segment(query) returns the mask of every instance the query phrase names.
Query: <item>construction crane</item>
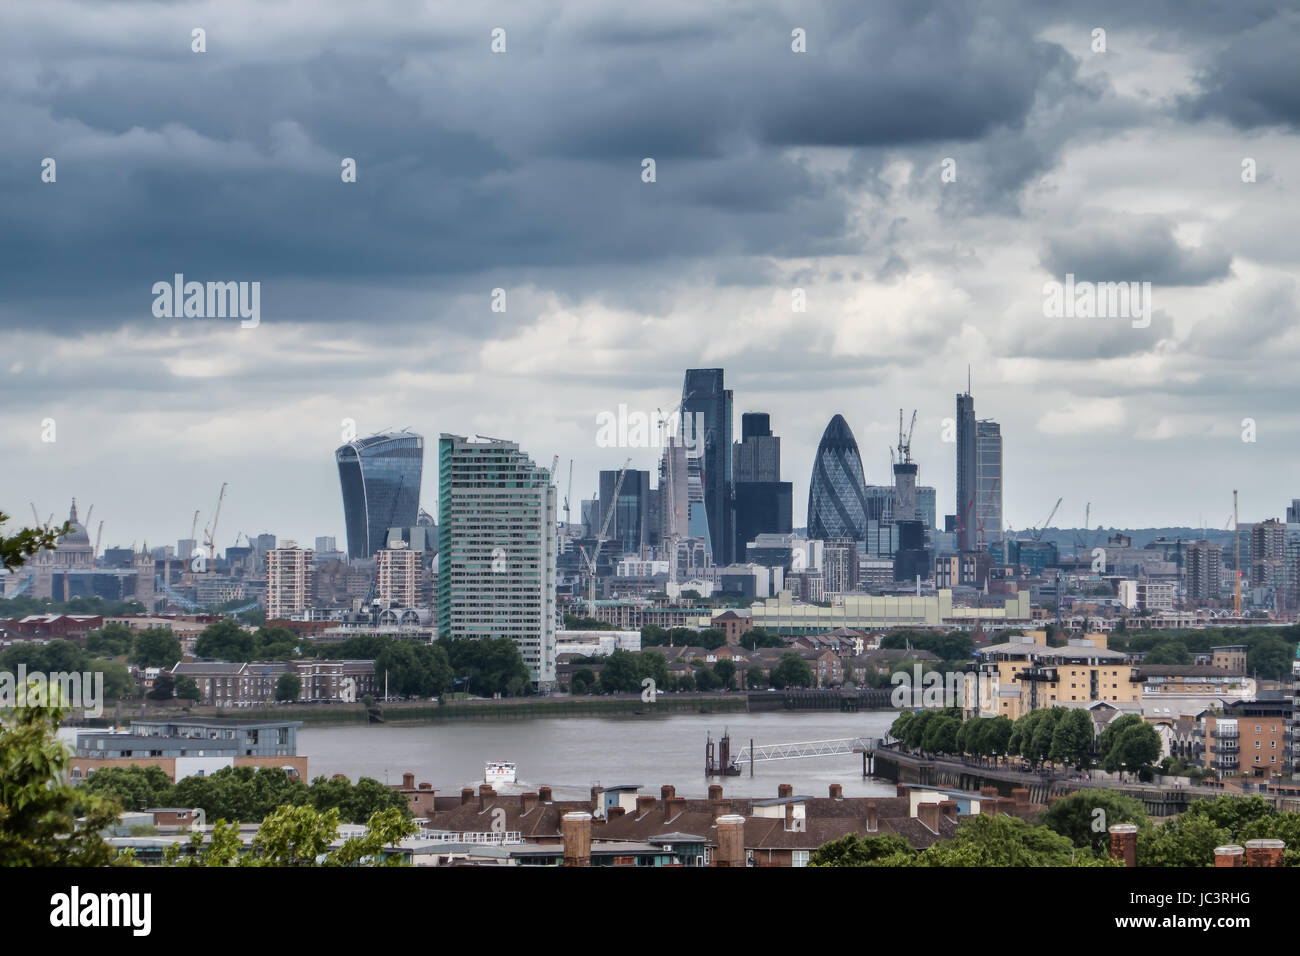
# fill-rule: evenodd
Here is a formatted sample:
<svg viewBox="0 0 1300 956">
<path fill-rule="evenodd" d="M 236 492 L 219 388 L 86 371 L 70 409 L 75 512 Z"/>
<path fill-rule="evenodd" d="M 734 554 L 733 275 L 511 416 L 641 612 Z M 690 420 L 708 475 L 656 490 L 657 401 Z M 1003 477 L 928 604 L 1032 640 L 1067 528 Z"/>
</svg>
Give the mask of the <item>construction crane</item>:
<svg viewBox="0 0 1300 956">
<path fill-rule="evenodd" d="M 92 561 L 97 560 L 99 553 L 103 527 L 104 523 L 102 519 L 98 527 L 96 538 L 94 551 L 92 553 Z"/>
<path fill-rule="evenodd" d="M 571 518 L 570 501 L 572 488 L 573 468 L 574 460 L 570 459 L 568 475 L 568 481 L 563 504 L 565 516 L 566 531 L 571 525 Z"/>
<path fill-rule="evenodd" d="M 617 507 L 618 497 L 627 472 L 633 460 L 629 457 L 619 472 L 614 486 L 609 508 L 604 516 L 591 556 L 587 555 L 585 548 L 579 546 L 580 552 L 587 564 L 589 579 L 588 617 L 595 617 L 595 585 L 597 573 L 597 564 L 600 550 Z"/>
<path fill-rule="evenodd" d="M 900 409 L 899 418 L 899 443 L 898 447 L 900 463 L 911 463 L 912 460 L 910 451 L 912 438 L 917 418 L 917 410 L 914 410 L 910 425 L 905 439 L 903 432 L 903 409 Z"/>
<path fill-rule="evenodd" d="M 207 548 L 209 557 L 208 566 L 212 567 L 215 561 L 215 536 L 224 494 L 228 483 L 223 481 L 214 511 L 214 515 L 210 526 L 205 527 L 205 537 L 204 544 Z"/>
<path fill-rule="evenodd" d="M 1058 498 L 1053 508 L 1046 519 L 1041 526 L 1031 530 L 1031 539 L 1036 542 L 1040 541 L 1045 530 L 1054 517 L 1064 498 Z"/>
<path fill-rule="evenodd" d="M 1234 598 L 1234 613 L 1239 618 L 1241 614 L 1241 587 L 1240 548 L 1238 505 L 1238 491 L 1234 489 L 1233 493 L 1234 503 L 1233 519 L 1234 529 L 1234 575 L 1235 579 Z"/>
</svg>

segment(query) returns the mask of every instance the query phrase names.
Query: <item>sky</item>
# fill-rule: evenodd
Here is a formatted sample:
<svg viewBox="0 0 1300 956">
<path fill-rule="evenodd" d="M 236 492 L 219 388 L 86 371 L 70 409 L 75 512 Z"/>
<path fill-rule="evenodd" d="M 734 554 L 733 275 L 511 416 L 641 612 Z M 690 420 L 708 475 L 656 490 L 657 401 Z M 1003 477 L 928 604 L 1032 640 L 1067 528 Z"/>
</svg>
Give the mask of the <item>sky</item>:
<svg viewBox="0 0 1300 956">
<path fill-rule="evenodd" d="M 573 503 L 594 493 L 599 468 L 655 468 L 657 449 L 601 447 L 599 416 L 674 406 L 686 367 L 723 367 L 740 413 L 770 412 L 802 525 L 814 450 L 829 419 L 843 413 L 860 446 L 868 483 L 887 483 L 900 408 L 918 412 L 912 452 L 943 513 L 955 510 L 955 447 L 945 426 L 970 372 L 977 416 L 1003 423 L 1005 519 L 1016 531 L 1042 522 L 1060 496 L 1056 525 L 1092 525 L 1225 527 L 1239 488 L 1243 521 L 1277 517 L 1300 491 L 1300 412 L 1296 400 L 1300 184 L 1300 10 L 1277 2 L 862 0 L 826 2 L 489 3 L 49 0 L 0 7 L 0 509 L 20 521 L 93 504 L 105 545 L 173 543 L 210 520 L 221 482 L 229 482 L 216 539 L 220 550 L 241 533 L 345 540 L 334 452 L 351 420 L 360 435 L 404 426 L 427 436 L 423 507 L 435 511 L 438 433 L 508 437 L 546 467 L 558 455 L 562 499 L 573 459 Z M 155 283 L 259 282 L 259 321 L 155 315 Z M 1151 283 L 1146 318 L 1047 314 L 1045 287 L 1073 281 Z"/>
</svg>

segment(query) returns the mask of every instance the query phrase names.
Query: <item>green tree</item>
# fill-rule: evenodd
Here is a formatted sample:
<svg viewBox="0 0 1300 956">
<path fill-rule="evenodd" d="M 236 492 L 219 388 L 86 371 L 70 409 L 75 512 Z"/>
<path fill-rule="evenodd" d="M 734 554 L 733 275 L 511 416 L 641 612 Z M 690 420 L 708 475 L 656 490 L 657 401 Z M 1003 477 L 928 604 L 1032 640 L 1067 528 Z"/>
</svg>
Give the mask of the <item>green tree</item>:
<svg viewBox="0 0 1300 956">
<path fill-rule="evenodd" d="M 811 687 L 814 683 L 814 675 L 811 668 L 803 657 L 794 652 L 787 652 L 782 657 L 780 661 L 773 669 L 770 676 L 770 682 L 773 687 L 780 688 L 791 686 L 798 687 Z"/>
<path fill-rule="evenodd" d="M 201 693 L 194 679 L 185 675 L 176 679 L 175 688 L 175 697 L 192 701 L 196 701 L 200 699 Z"/>
<path fill-rule="evenodd" d="M 182 659 L 182 651 L 180 642 L 169 628 L 151 627 L 136 635 L 130 654 L 130 662 L 140 668 L 156 667 L 161 668 L 171 668 Z"/>
<path fill-rule="evenodd" d="M 135 812 L 153 807 L 172 806 L 171 793 L 173 784 L 162 769 L 156 766 L 130 766 L 126 767 L 104 767 L 85 779 L 78 788 L 79 794 L 90 794 L 117 801 L 125 811 Z"/>
<path fill-rule="evenodd" d="M 1035 826 L 1015 817 L 986 815 L 979 815 L 962 820 L 953 839 L 938 841 L 909 861 L 914 865 L 948 867 L 1024 867 L 1108 865 L 1108 861 L 1099 861 L 1089 852 L 1080 853 L 1069 839 L 1041 826 Z"/>
<path fill-rule="evenodd" d="M 722 685 L 721 679 L 717 675 L 715 671 L 707 667 L 699 667 L 695 673 L 695 682 L 696 688 L 700 691 L 710 691 L 719 689 Z"/>
<path fill-rule="evenodd" d="M 131 676 L 125 664 L 115 660 L 92 660 L 86 662 L 86 669 L 92 672 L 102 673 L 104 677 L 104 696 L 108 699 L 119 699 L 137 696 L 137 686 L 135 681 Z"/>
<path fill-rule="evenodd" d="M 957 735 L 961 722 L 955 717 L 941 715 L 929 722 L 921 743 L 922 750 L 929 753 L 946 754 L 957 752 Z"/>
<path fill-rule="evenodd" d="M 1038 821 L 1047 828 L 1069 839 L 1077 847 L 1089 847 L 1098 854 L 1105 854 L 1109 848 L 1108 826 L 1119 823 L 1134 823 L 1141 829 L 1148 826 L 1147 816 L 1141 803 L 1116 792 L 1098 788 L 1090 788 L 1076 792 L 1051 803 Z"/>
<path fill-rule="evenodd" d="M 1231 830 L 1217 826 L 1207 815 L 1185 813 L 1152 829 L 1138 831 L 1137 859 L 1140 866 L 1161 867 L 1201 867 L 1213 864 L 1215 848 L 1232 842 Z"/>
<path fill-rule="evenodd" d="M 846 834 L 819 847 L 810 855 L 809 866 L 836 867 L 847 867 L 866 866 L 887 858 L 910 856 L 913 852 L 909 844 L 901 837 L 891 834 L 860 837 L 854 834 Z"/>
<path fill-rule="evenodd" d="M 745 680 L 746 686 L 750 689 L 759 689 L 766 686 L 766 678 L 761 665 L 756 664 L 752 664 L 745 670 Z"/>
<path fill-rule="evenodd" d="M 1049 755 L 1050 761 L 1063 765 L 1072 765 L 1080 769 L 1089 763 L 1093 740 L 1093 723 L 1087 711 L 1080 709 L 1062 709 L 1063 713 L 1057 722 L 1052 734 Z"/>
<path fill-rule="evenodd" d="M 25 706 L 21 699 L 18 706 L 0 715 L 0 867 L 101 866 L 123 863 L 101 833 L 121 817 L 117 802 L 95 793 L 81 793 L 64 782 L 70 755 L 56 734 L 63 715 L 61 708 L 45 706 Z M 27 546 L 21 543 L 7 545 L 17 555 Z"/>
<path fill-rule="evenodd" d="M 163 701 L 172 699 L 174 695 L 174 678 L 168 673 L 162 672 L 154 680 L 153 685 L 146 695 L 151 700 Z"/>
<path fill-rule="evenodd" d="M 600 681 L 603 688 L 613 692 L 632 693 L 641 691 L 641 669 L 634 653 L 619 649 L 612 652 L 601 671 Z"/>
<path fill-rule="evenodd" d="M 42 550 L 53 550 L 57 548 L 58 539 L 71 532 L 71 524 L 67 522 L 57 528 L 35 529 L 20 527 L 14 535 L 7 536 L 2 533 L 4 526 L 9 519 L 7 514 L 0 512 L 0 565 L 7 571 L 14 571 L 23 565 L 29 557 Z"/>
<path fill-rule="evenodd" d="M 195 644 L 195 653 L 197 657 L 234 662 L 246 662 L 253 659 L 257 644 L 254 634 L 244 630 L 232 620 L 227 618 L 208 626 L 200 635 Z"/>
<path fill-rule="evenodd" d="M 113 658 L 130 654 L 134 641 L 134 636 L 132 631 L 119 622 L 110 622 L 100 629 L 89 632 L 86 637 L 85 648 L 89 655 L 102 658 Z"/>
<path fill-rule="evenodd" d="M 1161 749 L 1160 737 L 1152 726 L 1138 718 L 1137 722 L 1126 724 L 1115 730 L 1108 742 L 1102 762 L 1103 769 L 1111 773 L 1128 771 L 1133 772 L 1150 767 L 1159 757 Z M 1111 724 L 1118 723 L 1125 718 L 1119 718 Z M 1108 726 L 1107 731 L 1113 730 Z"/>
<path fill-rule="evenodd" d="M 275 690 L 275 700 L 281 702 L 287 702 L 297 700 L 301 691 L 301 678 L 295 673 L 286 672 L 280 675 L 277 680 Z"/>
<path fill-rule="evenodd" d="M 729 690 L 734 688 L 734 680 L 736 672 L 736 666 L 733 660 L 727 659 L 720 659 L 713 666 L 713 672 L 719 680 L 721 686 Z"/>
<path fill-rule="evenodd" d="M 771 634 L 762 628 L 754 628 L 744 633 L 740 639 L 740 644 L 751 651 L 761 648 L 773 648 L 785 646 L 784 640 L 778 635 Z"/>
</svg>

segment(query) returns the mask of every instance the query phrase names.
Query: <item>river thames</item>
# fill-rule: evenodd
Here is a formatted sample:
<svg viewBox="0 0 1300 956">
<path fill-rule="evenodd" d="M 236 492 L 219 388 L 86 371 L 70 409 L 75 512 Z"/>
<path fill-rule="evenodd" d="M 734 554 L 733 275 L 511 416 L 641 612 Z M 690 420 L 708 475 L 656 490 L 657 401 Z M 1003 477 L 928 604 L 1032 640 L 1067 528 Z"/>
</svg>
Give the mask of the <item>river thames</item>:
<svg viewBox="0 0 1300 956">
<path fill-rule="evenodd" d="M 370 776 L 382 782 L 399 783 L 405 771 L 445 794 L 482 783 L 484 762 L 503 759 L 517 763 L 519 783 L 531 787 L 550 785 L 559 799 L 586 798 L 592 785 L 638 784 L 655 791 L 663 784 L 673 784 L 680 796 L 706 796 L 708 783 L 721 783 L 728 794 L 775 797 L 778 784 L 791 783 L 797 793 L 824 796 L 830 783 L 843 784 L 845 796 L 894 795 L 893 784 L 862 778 L 862 757 L 856 754 L 756 762 L 752 779 L 746 763 L 742 776 L 704 778 L 706 733 L 711 732 L 716 740 L 725 729 L 730 731 L 733 755 L 754 739 L 757 746 L 852 737 L 883 737 L 898 714 L 892 710 L 843 713 L 777 711 L 720 715 L 677 714 L 661 717 L 545 718 L 516 721 L 450 721 L 403 725 L 300 727 L 297 751 L 309 758 L 308 775 Z"/>
</svg>

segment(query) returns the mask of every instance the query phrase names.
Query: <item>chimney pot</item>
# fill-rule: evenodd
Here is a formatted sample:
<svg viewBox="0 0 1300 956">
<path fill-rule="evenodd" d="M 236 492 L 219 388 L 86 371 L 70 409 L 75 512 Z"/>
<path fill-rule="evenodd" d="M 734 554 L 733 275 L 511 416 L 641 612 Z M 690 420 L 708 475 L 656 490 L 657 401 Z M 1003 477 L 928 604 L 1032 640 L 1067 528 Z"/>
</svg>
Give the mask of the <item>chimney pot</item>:
<svg viewBox="0 0 1300 956">
<path fill-rule="evenodd" d="M 1126 867 L 1136 867 L 1137 826 L 1133 824 L 1116 824 L 1109 827 L 1110 841 L 1110 853 L 1113 859 L 1122 861 Z"/>
<path fill-rule="evenodd" d="M 1242 866 L 1242 858 L 1245 851 L 1242 846 L 1234 844 L 1216 847 L 1214 851 L 1215 867 L 1224 867 L 1235 868 Z"/>
<path fill-rule="evenodd" d="M 418 789 L 422 791 L 429 791 L 433 789 L 431 783 L 427 782 L 420 782 Z"/>
<path fill-rule="evenodd" d="M 588 813 L 575 811 L 564 814 L 561 821 L 564 851 L 564 867 L 590 867 L 590 855 L 592 816 Z"/>
<path fill-rule="evenodd" d="M 1283 858 L 1285 847 L 1284 841 L 1273 839 L 1248 840 L 1245 844 L 1245 863 L 1247 867 L 1281 867 L 1283 863 Z"/>
<path fill-rule="evenodd" d="M 745 817 L 733 814 L 725 814 L 717 818 L 718 842 L 718 852 L 714 865 L 718 867 L 744 867 L 746 863 L 744 843 L 744 829 Z"/>
</svg>

